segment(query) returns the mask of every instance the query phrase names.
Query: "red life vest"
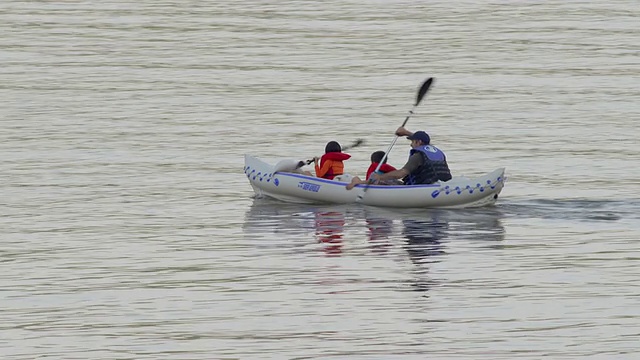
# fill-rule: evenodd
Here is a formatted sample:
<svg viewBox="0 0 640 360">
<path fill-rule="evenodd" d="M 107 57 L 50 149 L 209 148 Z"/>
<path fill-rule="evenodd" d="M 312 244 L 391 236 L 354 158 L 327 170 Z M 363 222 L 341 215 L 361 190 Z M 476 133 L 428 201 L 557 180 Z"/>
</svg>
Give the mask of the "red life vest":
<svg viewBox="0 0 640 360">
<path fill-rule="evenodd" d="M 342 175 L 344 171 L 344 165 L 343 161 L 348 159 L 352 156 L 346 153 L 336 152 L 331 152 L 325 154 L 321 157 L 319 166 L 315 166 L 316 176 L 318 177 L 332 180 L 335 176 Z"/>
<path fill-rule="evenodd" d="M 386 164 L 382 164 L 379 170 L 380 173 L 385 173 L 396 170 L 396 168 L 392 166 L 385 163 Z M 372 173 L 374 172 L 378 165 L 378 163 L 374 162 L 373 161 L 369 167 L 366 174 L 366 179 L 369 179 Z"/>
</svg>

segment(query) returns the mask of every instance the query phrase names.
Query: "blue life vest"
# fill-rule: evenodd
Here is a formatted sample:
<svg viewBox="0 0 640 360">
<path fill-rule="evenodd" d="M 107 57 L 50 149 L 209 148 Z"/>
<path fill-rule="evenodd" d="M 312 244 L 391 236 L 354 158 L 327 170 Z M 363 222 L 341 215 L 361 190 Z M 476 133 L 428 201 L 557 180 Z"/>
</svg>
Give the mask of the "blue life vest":
<svg viewBox="0 0 640 360">
<path fill-rule="evenodd" d="M 449 181 L 452 177 L 447 163 L 445 154 L 439 149 L 432 145 L 424 145 L 410 150 L 410 156 L 416 153 L 421 153 L 424 162 L 413 172 L 404 178 L 405 185 L 430 184 L 440 181 Z"/>
</svg>

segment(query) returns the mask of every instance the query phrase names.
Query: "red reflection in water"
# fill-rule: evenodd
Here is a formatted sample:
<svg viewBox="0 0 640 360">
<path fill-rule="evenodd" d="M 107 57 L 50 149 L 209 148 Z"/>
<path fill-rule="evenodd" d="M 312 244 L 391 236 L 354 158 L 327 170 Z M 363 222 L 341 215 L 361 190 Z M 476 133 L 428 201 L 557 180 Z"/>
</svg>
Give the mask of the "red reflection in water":
<svg viewBox="0 0 640 360">
<path fill-rule="evenodd" d="M 315 212 L 315 222 L 316 234 L 318 241 L 325 244 L 324 249 L 325 253 L 330 256 L 338 256 L 342 253 L 344 228 L 345 222 L 344 214 L 340 212 Z"/>
</svg>

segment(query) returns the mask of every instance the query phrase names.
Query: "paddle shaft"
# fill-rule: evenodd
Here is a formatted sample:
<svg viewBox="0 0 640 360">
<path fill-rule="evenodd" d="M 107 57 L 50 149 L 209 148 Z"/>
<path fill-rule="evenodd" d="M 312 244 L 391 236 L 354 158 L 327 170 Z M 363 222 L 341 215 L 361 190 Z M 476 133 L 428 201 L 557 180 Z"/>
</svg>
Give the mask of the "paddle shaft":
<svg viewBox="0 0 640 360">
<path fill-rule="evenodd" d="M 428 78 L 421 86 L 417 94 L 415 103 L 412 108 L 409 112 L 409 115 L 405 119 L 401 126 L 404 127 L 410 118 L 414 113 L 414 111 L 418 105 L 419 105 L 431 86 L 434 78 Z M 400 136 L 396 135 L 393 141 L 385 153 L 382 160 L 378 164 L 375 170 L 372 174 L 377 173 L 384 162 L 387 158 L 389 153 L 397 141 Z M 367 179 L 363 193 L 357 196 L 357 201 L 361 201 L 366 193 L 368 189 L 370 184 L 373 182 L 372 179 Z"/>
<path fill-rule="evenodd" d="M 373 173 L 377 173 L 388 157 L 388 155 L 393 147 L 397 141 L 399 137 L 400 136 L 396 135 L 393 140 L 389 147 L 385 153 L 382 159 L 378 164 L 376 168 Z M 409 112 L 409 114 L 405 119 L 401 127 L 404 127 L 410 118 L 413 114 L 417 106 L 417 104 L 413 106 L 413 107 Z M 370 178 L 366 180 L 370 181 Z"/>
</svg>

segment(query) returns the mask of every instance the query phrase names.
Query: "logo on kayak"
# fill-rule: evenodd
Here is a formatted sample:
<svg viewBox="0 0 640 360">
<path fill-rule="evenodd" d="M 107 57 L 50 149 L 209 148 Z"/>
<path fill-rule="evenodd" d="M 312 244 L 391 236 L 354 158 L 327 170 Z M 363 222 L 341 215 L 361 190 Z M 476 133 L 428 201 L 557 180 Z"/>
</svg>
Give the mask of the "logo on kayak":
<svg viewBox="0 0 640 360">
<path fill-rule="evenodd" d="M 320 188 L 320 185 L 315 184 L 307 182 L 299 182 L 298 187 L 305 191 L 318 192 Z"/>
</svg>

